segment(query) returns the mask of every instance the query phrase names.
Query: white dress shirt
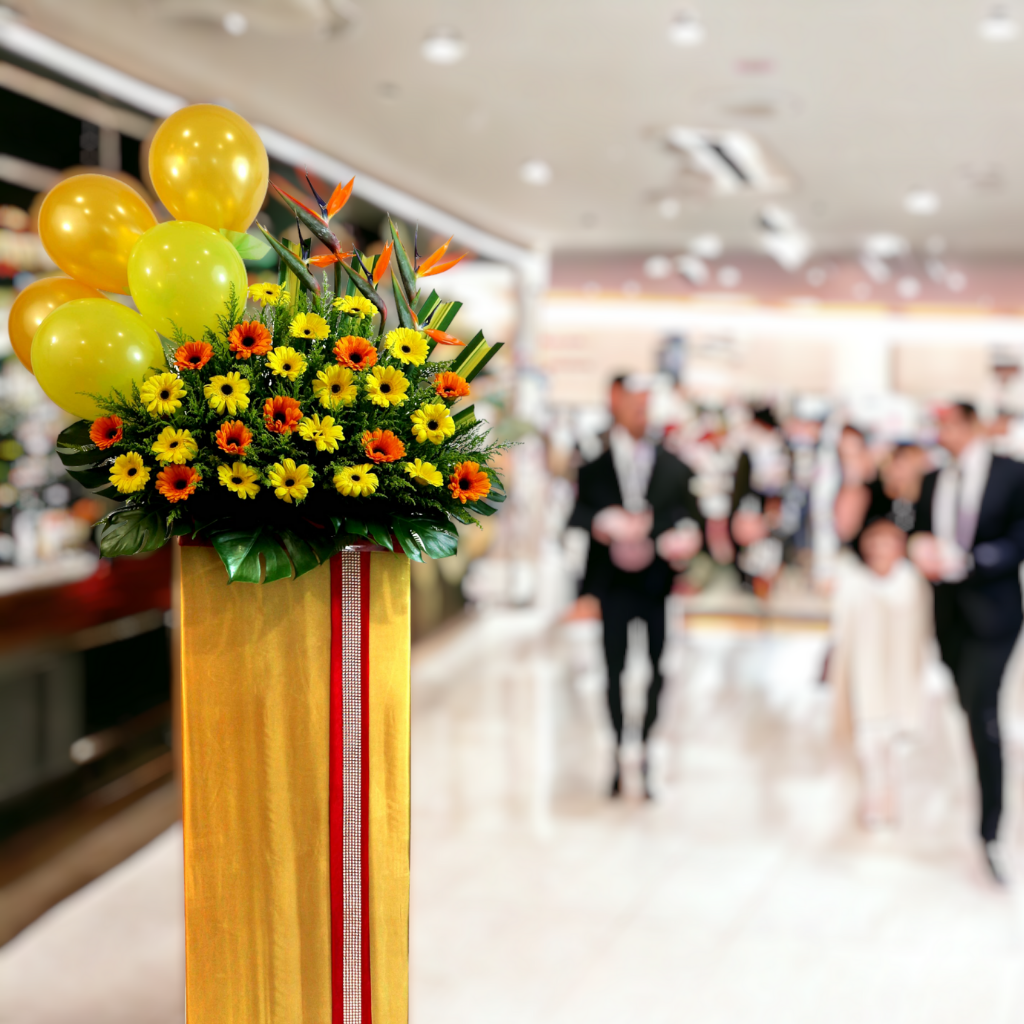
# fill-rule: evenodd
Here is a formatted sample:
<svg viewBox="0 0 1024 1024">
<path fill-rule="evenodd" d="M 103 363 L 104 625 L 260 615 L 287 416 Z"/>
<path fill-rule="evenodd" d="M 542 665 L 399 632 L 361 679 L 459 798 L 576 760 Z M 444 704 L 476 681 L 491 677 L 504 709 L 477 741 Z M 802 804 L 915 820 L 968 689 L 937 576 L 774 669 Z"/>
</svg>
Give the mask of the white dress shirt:
<svg viewBox="0 0 1024 1024">
<path fill-rule="evenodd" d="M 655 459 L 655 446 L 644 438 L 636 439 L 621 425 L 617 424 L 611 428 L 609 440 L 612 459 L 622 499 L 622 506 L 626 511 L 635 513 L 644 511 L 648 507 L 647 496 Z"/>
<path fill-rule="evenodd" d="M 947 566 L 942 578 L 947 582 L 958 582 L 966 576 L 973 564 L 971 553 L 974 547 L 980 510 L 991 468 L 993 450 L 985 440 L 978 439 L 970 443 L 952 463 L 941 470 L 938 476 L 932 502 L 932 531 L 943 549 Z"/>
</svg>

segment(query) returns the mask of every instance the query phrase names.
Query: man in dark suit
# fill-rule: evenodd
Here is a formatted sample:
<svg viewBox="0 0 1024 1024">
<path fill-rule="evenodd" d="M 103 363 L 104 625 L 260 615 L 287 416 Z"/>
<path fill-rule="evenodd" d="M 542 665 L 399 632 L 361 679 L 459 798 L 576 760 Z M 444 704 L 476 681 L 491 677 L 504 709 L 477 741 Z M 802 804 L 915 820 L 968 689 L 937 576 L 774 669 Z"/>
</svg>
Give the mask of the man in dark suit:
<svg viewBox="0 0 1024 1024">
<path fill-rule="evenodd" d="M 698 507 L 689 487 L 692 472 L 683 463 L 647 438 L 647 390 L 642 384 L 620 376 L 613 382 L 610 399 L 614 421 L 606 453 L 580 469 L 578 500 L 568 525 L 586 528 L 592 536 L 581 594 L 590 595 L 600 603 L 608 677 L 608 703 L 617 743 L 612 795 L 620 793 L 620 751 L 623 735 L 623 722 L 620 677 L 626 661 L 628 623 L 636 618 L 646 622 L 653 676 L 648 692 L 642 736 L 645 745 L 657 715 L 662 679 L 659 663 L 665 640 L 665 600 L 670 591 L 675 571 L 702 548 L 703 540 Z M 649 798 L 646 752 L 642 764 L 646 794 Z"/>
<path fill-rule="evenodd" d="M 910 545 L 911 557 L 934 585 L 935 623 L 942 658 L 952 671 L 969 726 L 976 759 L 981 796 L 980 833 L 989 867 L 997 882 L 1003 878 L 995 843 L 1002 807 L 1002 760 L 998 714 L 998 697 L 1002 676 L 1022 623 L 1022 598 L 1018 569 L 1024 558 L 1024 464 L 992 454 L 972 405 L 962 403 L 942 412 L 939 421 L 938 441 L 954 456 L 950 465 L 925 477 L 916 511 L 916 530 Z"/>
</svg>

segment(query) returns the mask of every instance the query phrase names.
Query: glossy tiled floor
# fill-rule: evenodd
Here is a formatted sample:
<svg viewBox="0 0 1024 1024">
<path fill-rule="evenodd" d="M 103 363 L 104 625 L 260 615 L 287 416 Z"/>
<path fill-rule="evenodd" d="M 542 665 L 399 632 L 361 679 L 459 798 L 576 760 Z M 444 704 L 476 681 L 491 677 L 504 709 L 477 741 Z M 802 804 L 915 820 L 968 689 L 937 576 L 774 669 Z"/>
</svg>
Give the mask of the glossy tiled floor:
<svg viewBox="0 0 1024 1024">
<path fill-rule="evenodd" d="M 826 640 L 822 632 L 676 631 L 666 661 L 670 679 L 652 759 L 658 800 L 638 799 L 635 748 L 628 751 L 627 795 L 614 803 L 605 796 L 610 758 L 596 635 L 591 624 L 551 627 L 533 612 L 500 612 L 417 652 L 414 671 L 413 813 L 412 1024 L 598 1024 L 627 1021 L 717 1024 L 828 1022 L 1016 1022 L 1024 1019 L 1024 900 L 987 882 L 974 850 L 966 733 L 947 692 L 936 692 L 927 733 L 907 758 L 907 809 L 901 830 L 868 835 L 854 827 L 855 776 L 832 738 L 828 691 L 816 683 Z M 173 830 L 117 870 L 61 905 L 0 952 L 0 1020 L 7 1024 L 181 1024 L 179 838 Z M 645 668 L 630 661 L 626 707 L 640 708 Z M 1012 865 L 1021 845 L 1015 805 L 1004 830 Z M 1016 754 L 1007 773 L 1016 806 L 1022 780 Z"/>
</svg>

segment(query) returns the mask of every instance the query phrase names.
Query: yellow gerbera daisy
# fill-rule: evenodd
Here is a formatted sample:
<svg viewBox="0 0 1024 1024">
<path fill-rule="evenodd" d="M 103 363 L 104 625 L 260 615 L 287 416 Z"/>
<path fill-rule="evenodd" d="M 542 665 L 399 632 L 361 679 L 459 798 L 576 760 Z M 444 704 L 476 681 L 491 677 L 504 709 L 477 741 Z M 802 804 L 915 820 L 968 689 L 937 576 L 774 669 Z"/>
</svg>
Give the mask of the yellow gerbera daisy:
<svg viewBox="0 0 1024 1024">
<path fill-rule="evenodd" d="M 428 355 L 428 347 L 426 338 L 418 331 L 408 328 L 400 327 L 389 332 L 385 339 L 386 345 L 393 355 L 402 362 L 417 365 L 422 364 Z"/>
<path fill-rule="evenodd" d="M 354 294 L 336 298 L 333 302 L 334 308 L 345 315 L 357 317 L 361 319 L 374 316 L 376 308 L 372 302 L 363 295 Z"/>
<path fill-rule="evenodd" d="M 421 443 L 427 441 L 436 445 L 442 443 L 445 438 L 455 433 L 455 425 L 447 406 L 441 403 L 425 405 L 411 415 L 411 430 L 416 440 Z"/>
<path fill-rule="evenodd" d="M 150 477 L 150 469 L 144 465 L 142 456 L 137 452 L 131 451 L 116 458 L 110 470 L 109 478 L 112 485 L 122 494 L 128 494 L 138 492 L 144 488 Z"/>
<path fill-rule="evenodd" d="M 151 447 L 151 451 L 156 454 L 160 463 L 183 464 L 195 457 L 198 453 L 198 445 L 188 429 L 176 429 L 167 425 L 161 432 Z"/>
<path fill-rule="evenodd" d="M 318 451 L 326 451 L 333 452 L 337 450 L 339 442 L 345 439 L 342 427 L 336 424 L 334 418 L 330 416 L 325 416 L 321 419 L 317 413 L 310 416 L 304 417 L 298 424 L 298 434 L 305 440 L 314 442 Z"/>
<path fill-rule="evenodd" d="M 315 486 L 310 466 L 306 464 L 297 466 L 293 459 L 285 459 L 280 463 L 275 464 L 268 470 L 267 477 L 269 483 L 274 489 L 276 497 L 288 503 L 305 499 L 309 490 Z"/>
<path fill-rule="evenodd" d="M 222 414 L 226 411 L 228 415 L 234 416 L 240 411 L 244 411 L 249 405 L 248 393 L 250 388 L 250 382 L 234 370 L 224 375 L 216 375 L 211 378 L 209 383 L 204 386 L 204 395 L 215 412 Z"/>
<path fill-rule="evenodd" d="M 344 496 L 357 497 L 372 495 L 378 487 L 379 479 L 376 474 L 372 472 L 373 466 L 368 463 L 360 465 L 343 468 L 334 475 L 333 482 L 337 491 Z"/>
<path fill-rule="evenodd" d="M 329 326 L 326 320 L 314 313 L 299 313 L 292 320 L 290 326 L 291 337 L 321 340 L 327 338 L 329 331 Z"/>
<path fill-rule="evenodd" d="M 140 389 L 140 396 L 148 411 L 155 417 L 170 415 L 182 405 L 181 399 L 186 393 L 186 389 L 180 377 L 173 373 L 167 372 L 148 377 Z"/>
<path fill-rule="evenodd" d="M 318 397 L 322 408 L 333 409 L 341 405 L 349 405 L 355 400 L 358 390 L 354 380 L 354 373 L 349 369 L 332 363 L 325 369 L 318 371 L 312 385 L 314 396 Z"/>
<path fill-rule="evenodd" d="M 269 283 L 259 283 L 250 286 L 248 292 L 249 296 L 263 307 L 269 304 L 277 305 L 282 299 L 286 302 L 290 299 L 289 293 L 283 290 L 282 285 Z"/>
<path fill-rule="evenodd" d="M 411 462 L 406 462 L 403 467 L 414 483 L 436 487 L 440 487 L 443 483 L 443 476 L 433 463 L 423 461 L 418 458 Z"/>
<path fill-rule="evenodd" d="M 241 462 L 235 462 L 230 466 L 223 464 L 218 467 L 218 476 L 220 484 L 237 495 L 242 500 L 255 498 L 260 490 L 259 477 L 257 470 Z"/>
<path fill-rule="evenodd" d="M 293 348 L 285 346 L 278 346 L 269 353 L 266 361 L 273 374 L 285 377 L 293 382 L 305 368 L 306 360 L 300 352 Z"/>
<path fill-rule="evenodd" d="M 372 368 L 365 382 L 365 392 L 371 402 L 382 407 L 393 406 L 404 403 L 407 399 L 407 391 L 410 384 L 403 372 L 395 367 L 378 365 Z"/>
</svg>

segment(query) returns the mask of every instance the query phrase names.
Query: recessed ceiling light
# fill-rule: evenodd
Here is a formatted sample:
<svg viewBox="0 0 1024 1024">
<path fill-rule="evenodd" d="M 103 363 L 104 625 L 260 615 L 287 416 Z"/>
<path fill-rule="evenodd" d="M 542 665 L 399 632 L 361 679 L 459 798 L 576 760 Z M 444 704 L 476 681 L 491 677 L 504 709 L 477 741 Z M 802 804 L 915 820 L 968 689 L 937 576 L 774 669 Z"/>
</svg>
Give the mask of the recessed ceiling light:
<svg viewBox="0 0 1024 1024">
<path fill-rule="evenodd" d="M 237 11 L 229 11 L 223 15 L 222 24 L 224 31 L 233 36 L 240 36 L 245 34 L 249 28 L 249 21 L 247 17 L 244 13 Z"/>
<path fill-rule="evenodd" d="M 721 287 L 728 288 L 733 288 L 738 286 L 742 280 L 742 274 L 739 268 L 729 265 L 720 268 L 716 276 L 717 282 Z"/>
<path fill-rule="evenodd" d="M 460 34 L 453 29 L 445 28 L 439 28 L 428 33 L 421 45 L 421 54 L 425 60 L 440 65 L 449 65 L 457 63 L 462 60 L 466 52 L 466 45 Z"/>
<path fill-rule="evenodd" d="M 907 192 L 904 198 L 904 209 L 909 213 L 916 216 L 930 216 L 936 213 L 940 207 L 941 203 L 939 195 L 933 190 L 925 188 L 914 188 Z"/>
<path fill-rule="evenodd" d="M 896 286 L 897 292 L 900 297 L 905 300 L 911 300 L 918 297 L 921 291 L 921 283 L 916 277 L 910 276 L 905 276 L 898 280 Z"/>
<path fill-rule="evenodd" d="M 889 232 L 877 232 L 865 237 L 862 248 L 865 254 L 884 260 L 897 258 L 905 254 L 908 248 L 906 240 L 900 236 Z"/>
<path fill-rule="evenodd" d="M 661 255 L 654 255 L 646 259 L 643 265 L 643 269 L 646 276 L 652 279 L 658 280 L 667 278 L 671 275 L 673 268 L 672 262 L 668 257 Z"/>
<path fill-rule="evenodd" d="M 987 14 L 978 25 L 978 34 L 983 40 L 991 42 L 1000 42 L 1011 41 L 1018 36 L 1020 29 L 1019 25 L 1012 15 L 1007 5 L 1000 3 L 993 5 Z"/>
<path fill-rule="evenodd" d="M 960 292 L 966 287 L 967 281 L 966 276 L 962 271 L 956 270 L 946 272 L 945 279 L 946 286 L 953 292 Z"/>
<path fill-rule="evenodd" d="M 668 32 L 669 41 L 674 45 L 680 47 L 694 47 L 699 45 L 705 40 L 705 31 L 702 23 L 695 13 L 687 11 L 681 11 L 674 16 L 670 22 Z"/>
<path fill-rule="evenodd" d="M 692 238 L 688 246 L 689 252 L 705 260 L 714 260 L 720 257 L 725 249 L 720 235 L 707 231 Z"/>
<path fill-rule="evenodd" d="M 673 219 L 678 216 L 681 211 L 682 205 L 679 198 L 668 196 L 661 199 L 657 205 L 657 211 L 662 218 L 669 219 Z"/>
<path fill-rule="evenodd" d="M 552 167 L 546 161 L 539 159 L 525 161 L 520 168 L 520 177 L 523 182 L 535 186 L 544 186 L 551 182 L 553 175 Z"/>
</svg>

